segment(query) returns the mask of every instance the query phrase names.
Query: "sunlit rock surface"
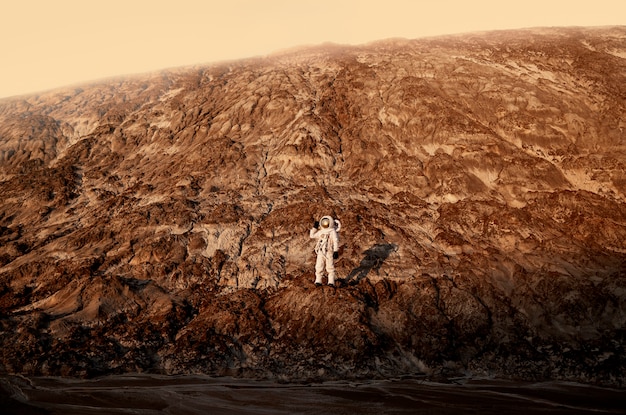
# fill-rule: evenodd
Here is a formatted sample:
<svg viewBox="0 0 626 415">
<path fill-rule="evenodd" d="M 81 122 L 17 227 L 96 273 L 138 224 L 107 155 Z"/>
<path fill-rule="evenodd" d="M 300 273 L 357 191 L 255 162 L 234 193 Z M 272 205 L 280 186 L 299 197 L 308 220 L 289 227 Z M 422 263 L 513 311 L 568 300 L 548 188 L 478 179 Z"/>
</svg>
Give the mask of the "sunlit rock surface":
<svg viewBox="0 0 626 415">
<path fill-rule="evenodd" d="M 297 379 L 390 376 L 418 372 L 435 377 L 471 373 L 534 379 L 564 379 L 612 384 L 624 382 L 626 370 L 626 27 L 515 30 L 413 40 L 389 40 L 359 47 L 326 46 L 255 59 L 181 69 L 0 101 L 0 371 L 11 374 L 88 376 L 128 372 L 193 373 Z M 314 287 L 311 225 L 323 215 L 342 219 L 339 288 Z"/>
</svg>

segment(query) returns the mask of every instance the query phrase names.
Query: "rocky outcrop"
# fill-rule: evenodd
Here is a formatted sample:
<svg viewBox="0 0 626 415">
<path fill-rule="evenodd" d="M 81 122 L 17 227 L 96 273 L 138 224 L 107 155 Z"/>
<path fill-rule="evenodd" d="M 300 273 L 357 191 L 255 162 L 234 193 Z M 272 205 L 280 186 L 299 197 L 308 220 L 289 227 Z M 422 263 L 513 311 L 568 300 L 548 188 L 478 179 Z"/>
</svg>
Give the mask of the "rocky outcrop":
<svg viewBox="0 0 626 415">
<path fill-rule="evenodd" d="M 325 46 L 262 58 L 175 70 L 0 101 L 0 368 L 7 373 L 85 376 L 122 372 L 205 373 L 278 377 L 282 379 L 396 375 L 417 372 L 438 376 L 472 372 L 531 378 L 557 378 L 616 384 L 624 381 L 626 298 L 626 140 L 625 136 L 626 28 L 616 27 L 513 31 L 411 40 L 390 40 L 360 47 Z M 314 220 L 328 214 L 342 219 L 339 288 L 314 287 L 312 243 L 307 234 Z"/>
</svg>

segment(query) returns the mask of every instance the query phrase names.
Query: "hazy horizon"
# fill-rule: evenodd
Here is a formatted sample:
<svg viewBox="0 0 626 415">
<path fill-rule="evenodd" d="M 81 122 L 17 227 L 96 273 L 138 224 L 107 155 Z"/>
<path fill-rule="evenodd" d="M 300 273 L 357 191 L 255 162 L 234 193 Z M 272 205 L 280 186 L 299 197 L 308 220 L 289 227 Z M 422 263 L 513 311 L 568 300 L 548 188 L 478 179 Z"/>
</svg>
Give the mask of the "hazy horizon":
<svg viewBox="0 0 626 415">
<path fill-rule="evenodd" d="M 322 0 L 312 3 L 281 0 L 256 1 L 238 0 L 223 2 L 192 0 L 167 1 L 161 0 L 112 1 L 96 6 L 91 3 L 74 0 L 45 1 L 28 0 L 1 5 L 3 22 L 0 28 L 3 56 L 2 75 L 0 79 L 0 98 L 34 93 L 111 77 L 142 73 L 177 67 L 259 56 L 299 46 L 321 44 L 327 42 L 356 45 L 389 38 L 415 38 L 469 32 L 539 27 L 592 26 L 625 25 L 619 20 L 626 8 L 619 0 L 599 0 L 594 2 L 548 1 L 531 0 L 521 4 L 511 4 L 488 0 L 481 0 L 471 3 L 458 0 L 443 0 L 436 3 L 406 0 L 368 1 L 344 0 Z"/>
</svg>

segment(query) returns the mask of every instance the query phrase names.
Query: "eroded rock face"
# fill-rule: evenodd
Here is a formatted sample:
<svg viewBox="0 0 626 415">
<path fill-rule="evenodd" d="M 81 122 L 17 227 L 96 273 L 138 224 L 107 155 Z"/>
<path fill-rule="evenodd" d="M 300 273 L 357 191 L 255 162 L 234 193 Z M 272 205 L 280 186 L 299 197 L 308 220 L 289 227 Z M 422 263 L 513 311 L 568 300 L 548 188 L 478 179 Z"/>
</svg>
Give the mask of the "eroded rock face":
<svg viewBox="0 0 626 415">
<path fill-rule="evenodd" d="M 560 378 L 620 384 L 625 376 L 626 271 L 626 28 L 544 29 L 403 41 L 386 41 L 361 47 L 328 47 L 218 65 L 183 69 L 0 101 L 0 368 L 11 373 L 84 376 L 139 371 L 275 376 L 286 379 L 397 375 L 403 373 L 454 374 L 466 371 L 530 378 Z M 342 219 L 339 289 L 313 286 L 313 247 L 307 233 L 314 220 L 328 214 Z"/>
</svg>

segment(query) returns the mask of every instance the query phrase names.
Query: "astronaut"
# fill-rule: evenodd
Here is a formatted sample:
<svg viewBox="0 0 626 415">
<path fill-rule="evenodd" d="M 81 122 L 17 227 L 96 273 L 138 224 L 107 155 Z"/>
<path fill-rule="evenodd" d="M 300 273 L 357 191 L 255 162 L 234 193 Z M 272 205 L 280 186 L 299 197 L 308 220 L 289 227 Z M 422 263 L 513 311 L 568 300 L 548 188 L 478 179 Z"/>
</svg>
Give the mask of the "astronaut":
<svg viewBox="0 0 626 415">
<path fill-rule="evenodd" d="M 322 285 L 325 268 L 328 275 L 328 286 L 334 286 L 335 282 L 336 273 L 334 265 L 334 260 L 338 259 L 339 241 L 338 233 L 341 228 L 341 224 L 338 220 L 328 216 L 324 216 L 319 221 L 315 221 L 314 226 L 310 231 L 310 238 L 318 240 L 315 247 L 315 252 L 317 256 L 315 268 L 315 284 L 318 286 Z"/>
</svg>

